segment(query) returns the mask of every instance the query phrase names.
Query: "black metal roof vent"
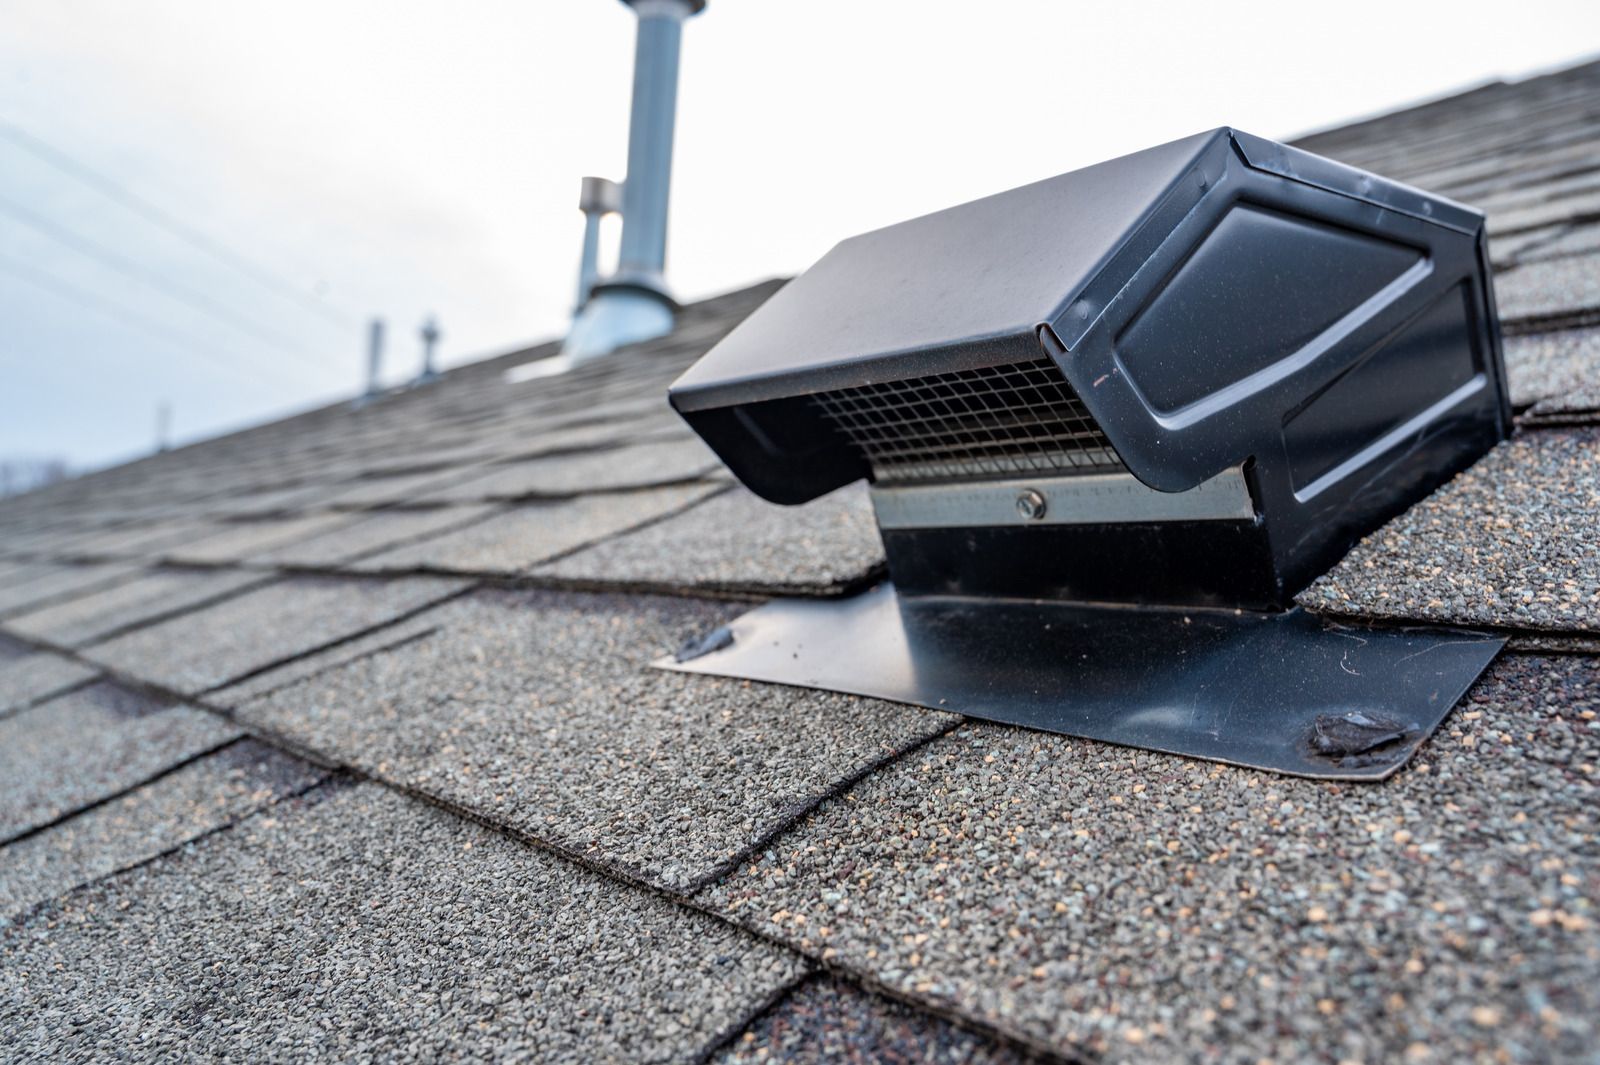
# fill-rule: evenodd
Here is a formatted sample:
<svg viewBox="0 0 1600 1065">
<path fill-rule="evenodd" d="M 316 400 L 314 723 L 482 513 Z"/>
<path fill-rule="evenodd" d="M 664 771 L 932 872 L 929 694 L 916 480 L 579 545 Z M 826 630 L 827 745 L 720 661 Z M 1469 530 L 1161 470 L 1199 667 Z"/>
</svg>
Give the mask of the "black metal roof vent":
<svg viewBox="0 0 1600 1065">
<path fill-rule="evenodd" d="M 742 642 L 677 667 L 858 691 L 961 709 L 982 716 L 1315 775 L 1379 776 L 1391 771 L 1433 726 L 1394 720 L 1396 709 L 1438 719 L 1500 646 L 1470 635 L 1429 633 L 1430 646 L 1455 646 L 1423 707 L 1398 706 L 1403 633 L 1360 638 L 1373 678 L 1354 693 L 1305 674 L 1343 635 L 1292 608 L 1292 596 L 1364 535 L 1475 460 L 1509 432 L 1510 415 L 1480 212 L 1294 149 L 1222 128 L 849 239 L 773 297 L 673 385 L 670 401 L 748 487 L 775 503 L 800 503 L 862 477 L 869 480 L 894 586 L 830 609 L 878 617 L 906 648 L 905 683 L 887 682 L 882 662 L 807 667 L 758 666 Z M 1234 655 L 1222 689 L 1275 723 L 1275 753 L 1240 754 L 1224 733 L 1255 727 L 1248 714 L 1220 728 L 1199 712 L 1222 696 L 1198 690 L 1194 667 L 1217 639 Z M 1387 759 L 1330 753 L 1325 737 L 1348 712 L 1385 726 Z M 1032 628 L 1056 634 L 1033 656 L 995 647 L 996 632 L 1017 640 Z M 1150 689 L 1192 716 L 1150 733 Z M 841 629 L 774 604 L 750 615 Z M 1104 723 L 1142 712 L 1142 732 Z M 1221 634 L 1200 638 L 1196 610 Z M 1148 657 L 1159 645 L 1172 655 L 1166 667 Z M 1456 686 L 1440 709 L 1439 680 Z"/>
</svg>

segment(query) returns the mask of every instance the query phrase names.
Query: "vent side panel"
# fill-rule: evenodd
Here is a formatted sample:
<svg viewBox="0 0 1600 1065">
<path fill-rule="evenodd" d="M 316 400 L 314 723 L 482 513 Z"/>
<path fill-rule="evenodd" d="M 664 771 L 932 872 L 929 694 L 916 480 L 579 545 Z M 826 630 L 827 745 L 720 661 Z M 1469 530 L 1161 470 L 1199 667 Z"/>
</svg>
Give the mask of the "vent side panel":
<svg viewBox="0 0 1600 1065">
<path fill-rule="evenodd" d="M 1118 356 L 1137 386 L 1162 414 L 1180 410 L 1299 351 L 1422 259 L 1420 251 L 1350 230 L 1242 203 L 1230 209 L 1117 341 Z"/>
<path fill-rule="evenodd" d="M 1307 490 L 1366 446 L 1482 374 L 1484 360 L 1478 344 L 1479 332 L 1471 326 L 1470 287 L 1464 282 L 1448 292 L 1415 321 L 1335 381 L 1285 424 L 1284 435 L 1292 481 L 1296 490 Z"/>
</svg>

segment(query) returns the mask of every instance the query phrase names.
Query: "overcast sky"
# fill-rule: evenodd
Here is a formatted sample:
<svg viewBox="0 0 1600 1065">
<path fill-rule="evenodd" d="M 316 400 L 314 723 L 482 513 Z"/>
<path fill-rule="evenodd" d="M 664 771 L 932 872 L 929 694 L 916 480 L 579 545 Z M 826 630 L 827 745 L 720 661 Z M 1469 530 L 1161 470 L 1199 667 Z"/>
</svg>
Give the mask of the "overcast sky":
<svg viewBox="0 0 1600 1065">
<path fill-rule="evenodd" d="M 353 392 L 361 382 L 367 319 L 389 322 L 388 372 L 396 381 L 416 371 L 422 317 L 438 314 L 445 364 L 490 355 L 562 333 L 571 309 L 582 221 L 574 205 L 581 174 L 623 178 L 634 18 L 618 0 L 276 0 L 268 4 L 210 0 L 12 0 L 0 45 L 0 456 L 61 455 L 81 466 L 130 457 L 152 446 L 158 404 L 169 402 L 180 442 Z M 803 269 L 838 238 L 1224 123 L 1278 139 L 1477 83 L 1566 64 L 1600 49 L 1600 3 L 1522 1 L 1518 3 L 1086 3 L 1039 0 L 717 0 L 686 26 L 667 276 L 688 299 Z"/>
</svg>

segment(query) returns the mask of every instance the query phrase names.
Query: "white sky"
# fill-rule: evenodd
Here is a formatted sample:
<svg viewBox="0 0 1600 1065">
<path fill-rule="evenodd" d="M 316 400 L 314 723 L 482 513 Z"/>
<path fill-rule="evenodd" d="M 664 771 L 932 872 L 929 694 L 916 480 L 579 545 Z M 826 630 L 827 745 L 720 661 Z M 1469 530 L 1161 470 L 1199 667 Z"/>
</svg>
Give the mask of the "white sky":
<svg viewBox="0 0 1600 1065">
<path fill-rule="evenodd" d="M 157 404 L 171 402 L 177 439 L 189 439 L 353 392 L 361 381 L 367 318 L 388 319 L 390 377 L 415 372 L 421 318 L 438 314 L 446 365 L 560 334 L 569 316 L 582 226 L 575 195 L 583 173 L 623 178 L 634 17 L 618 0 L 283 0 L 245 5 L 234 0 L 10 0 L 0 36 L 0 120 L 45 142 L 253 263 L 298 298 L 290 298 L 205 255 L 0 137 L 0 455 L 62 455 L 81 465 L 134 455 L 152 445 Z M 689 299 L 803 269 L 841 237 L 1221 124 L 1281 138 L 1490 79 L 1566 64 L 1600 49 L 1600 5 L 1591 0 L 1476 3 L 1087 3 L 1040 0 L 717 0 L 686 26 L 667 276 Z M 113 318 L 60 294 L 61 286 L 116 307 Z"/>
</svg>

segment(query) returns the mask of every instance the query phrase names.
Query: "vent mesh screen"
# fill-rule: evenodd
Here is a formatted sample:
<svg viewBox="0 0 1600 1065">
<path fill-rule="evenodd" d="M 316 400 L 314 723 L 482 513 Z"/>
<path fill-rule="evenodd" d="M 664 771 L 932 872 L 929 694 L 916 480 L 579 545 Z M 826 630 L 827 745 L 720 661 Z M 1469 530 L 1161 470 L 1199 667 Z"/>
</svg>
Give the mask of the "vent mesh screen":
<svg viewBox="0 0 1600 1065">
<path fill-rule="evenodd" d="M 1043 360 L 947 373 L 830 391 L 810 397 L 837 429 L 866 455 L 879 482 L 1094 472 L 1121 469 L 1121 461 L 1053 361 Z"/>
</svg>

